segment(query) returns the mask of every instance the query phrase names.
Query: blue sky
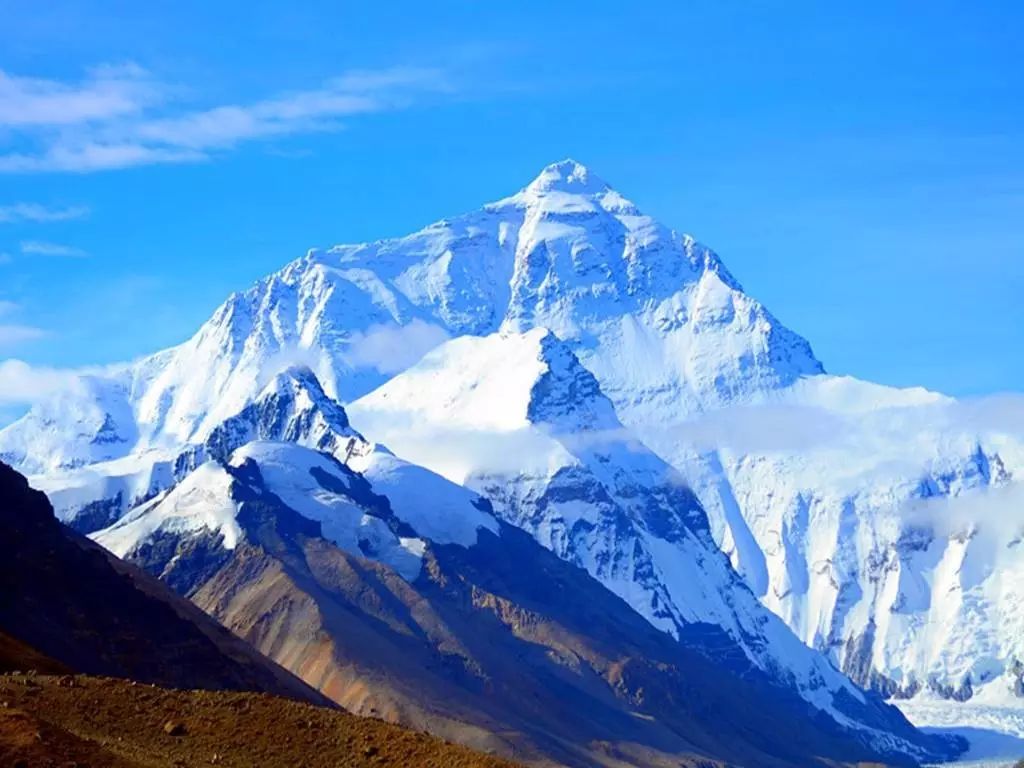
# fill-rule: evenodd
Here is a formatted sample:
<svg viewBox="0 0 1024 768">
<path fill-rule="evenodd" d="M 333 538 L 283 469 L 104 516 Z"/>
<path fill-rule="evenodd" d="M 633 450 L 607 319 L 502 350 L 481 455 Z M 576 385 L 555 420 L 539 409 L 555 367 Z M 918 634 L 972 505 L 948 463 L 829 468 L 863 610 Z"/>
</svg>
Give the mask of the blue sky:
<svg viewBox="0 0 1024 768">
<path fill-rule="evenodd" d="M 1022 389 L 1024 312 L 1024 11 L 1017 3 L 803 3 L 799 2 L 304 4 L 245 2 L 48 2 L 5 1 L 0 47 L 0 358 L 22 359 L 38 370 L 118 361 L 175 344 L 190 335 L 224 297 L 313 247 L 402 234 L 518 190 L 549 162 L 569 156 L 583 162 L 651 214 L 714 247 L 745 287 L 788 325 L 809 338 L 828 370 L 899 385 L 919 384 L 958 395 Z"/>
</svg>

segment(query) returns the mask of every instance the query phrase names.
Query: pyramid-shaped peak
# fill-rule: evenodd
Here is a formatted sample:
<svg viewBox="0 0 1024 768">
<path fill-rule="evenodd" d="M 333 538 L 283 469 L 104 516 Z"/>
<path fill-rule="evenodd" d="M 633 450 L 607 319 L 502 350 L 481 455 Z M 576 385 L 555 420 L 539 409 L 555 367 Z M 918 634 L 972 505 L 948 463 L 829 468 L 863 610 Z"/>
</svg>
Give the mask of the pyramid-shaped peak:
<svg viewBox="0 0 1024 768">
<path fill-rule="evenodd" d="M 621 426 L 611 403 L 601 390 L 596 378 L 580 362 L 569 345 L 552 332 L 547 330 L 536 338 L 538 345 L 538 358 L 546 369 L 531 388 L 527 417 L 530 422 L 537 424 L 547 424 L 557 432 L 566 433 L 600 430 L 619 430 Z"/>
<path fill-rule="evenodd" d="M 576 194 L 597 194 L 608 190 L 609 186 L 606 182 L 594 174 L 585 166 L 572 159 L 566 159 L 546 166 L 526 189 L 534 193 L 561 192 Z"/>
<path fill-rule="evenodd" d="M 311 384 L 319 389 L 319 381 L 315 373 L 309 365 L 302 363 L 294 363 L 281 368 L 272 378 L 273 381 L 288 382 L 295 382 L 305 384 Z"/>
<path fill-rule="evenodd" d="M 609 184 L 580 163 L 572 159 L 566 159 L 546 166 L 532 182 L 515 194 L 485 206 L 485 210 L 498 211 L 508 208 L 524 208 L 550 215 L 606 212 L 615 215 L 641 216 L 641 212 L 633 203 L 611 188 Z"/>
<path fill-rule="evenodd" d="M 568 344 L 547 328 L 535 327 L 524 332 L 502 331 L 486 336 L 463 336 L 447 342 L 426 355 L 420 362 L 392 379 L 354 404 L 357 424 L 362 418 L 377 419 L 416 414 L 413 424 L 421 418 L 440 419 L 451 429 L 467 428 L 481 434 L 487 430 L 508 431 L 520 430 L 532 424 L 543 425 L 559 433 L 620 427 L 611 404 L 601 392 L 592 374 L 583 367 Z"/>
<path fill-rule="evenodd" d="M 270 393 L 278 394 L 295 392 L 305 390 L 317 397 L 326 397 L 319 379 L 309 366 L 302 364 L 293 364 L 279 370 L 262 389 L 263 396 Z"/>
<path fill-rule="evenodd" d="M 323 414 L 335 429 L 349 434 L 348 418 L 343 406 L 326 393 L 318 377 L 311 368 L 303 364 L 295 364 L 278 371 L 263 388 L 255 400 L 256 405 L 263 407 L 273 403 L 275 407 L 304 410 L 313 409 Z"/>
<path fill-rule="evenodd" d="M 247 439 L 293 442 L 329 452 L 335 452 L 346 445 L 342 438 L 353 437 L 363 444 L 366 440 L 351 427 L 344 407 L 325 392 L 317 376 L 307 365 L 292 365 L 277 372 L 253 400 L 242 410 L 218 426 L 211 434 L 211 439 L 230 442 L 230 450 L 221 450 L 224 456 L 239 445 L 238 436 L 248 434 Z M 250 427 L 254 430 L 251 434 L 247 431 Z"/>
</svg>

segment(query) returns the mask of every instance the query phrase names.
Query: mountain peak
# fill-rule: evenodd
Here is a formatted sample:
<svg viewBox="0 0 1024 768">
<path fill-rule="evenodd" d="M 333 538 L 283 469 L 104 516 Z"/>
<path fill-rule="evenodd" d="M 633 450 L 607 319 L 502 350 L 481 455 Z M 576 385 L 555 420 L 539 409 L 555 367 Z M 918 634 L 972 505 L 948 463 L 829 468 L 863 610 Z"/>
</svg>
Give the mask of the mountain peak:
<svg viewBox="0 0 1024 768">
<path fill-rule="evenodd" d="M 318 378 L 311 368 L 303 364 L 292 364 L 278 371 L 263 388 L 262 395 L 295 391 L 300 389 L 309 391 L 319 398 L 325 398 L 326 396 Z"/>
<path fill-rule="evenodd" d="M 584 194 L 588 195 L 601 193 L 610 189 L 609 185 L 603 180 L 594 174 L 585 166 L 570 158 L 546 166 L 532 182 L 526 187 L 526 191 L 534 193 L 560 192 L 572 194 Z"/>
<path fill-rule="evenodd" d="M 595 378 L 581 364 L 568 344 L 547 328 L 536 327 L 523 332 L 500 332 L 480 337 L 465 336 L 446 342 L 426 355 L 419 363 L 399 374 L 373 392 L 348 407 L 356 412 L 355 421 L 365 420 L 371 431 L 389 415 L 416 413 L 411 425 L 436 419 L 454 430 L 471 430 L 474 434 L 515 432 L 539 425 L 558 433 L 621 429 L 612 405 L 600 389 Z"/>
<path fill-rule="evenodd" d="M 347 460 L 355 453 L 364 453 L 370 447 L 361 435 L 351 428 L 344 408 L 325 393 L 318 379 L 311 369 L 302 365 L 293 365 L 278 372 L 256 397 L 243 409 L 214 428 L 205 442 L 213 457 L 223 460 L 236 449 L 251 440 L 295 443 L 334 455 L 341 460 Z"/>
</svg>

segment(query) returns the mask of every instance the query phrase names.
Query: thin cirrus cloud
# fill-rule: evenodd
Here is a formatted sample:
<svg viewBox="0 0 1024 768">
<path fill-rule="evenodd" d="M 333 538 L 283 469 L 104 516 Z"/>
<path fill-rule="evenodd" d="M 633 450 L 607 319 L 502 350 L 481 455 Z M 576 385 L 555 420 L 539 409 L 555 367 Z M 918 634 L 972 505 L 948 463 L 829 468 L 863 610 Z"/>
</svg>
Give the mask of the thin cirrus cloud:
<svg viewBox="0 0 1024 768">
<path fill-rule="evenodd" d="M 350 72 L 309 90 L 300 90 L 240 104 L 223 104 L 196 110 L 183 109 L 171 99 L 172 92 L 139 66 L 95 68 L 80 82 L 71 83 L 0 73 L 0 126 L 14 139 L 0 155 L 0 173 L 85 172 L 158 164 L 199 162 L 244 143 L 298 134 L 338 130 L 346 118 L 407 108 L 423 95 L 451 90 L 444 73 L 437 69 L 407 68 Z"/>
<path fill-rule="evenodd" d="M 38 340 L 48 335 L 44 329 L 35 326 L 13 323 L 15 324 L 0 324 L 0 349 L 19 345 L 24 343 Z"/>
<path fill-rule="evenodd" d="M 9 205 L 0 205 L 0 223 L 15 223 L 24 222 L 41 223 L 65 221 L 82 218 L 89 215 L 90 209 L 85 206 L 74 206 L 59 208 L 50 208 L 39 204 L 22 202 Z"/>
<path fill-rule="evenodd" d="M 0 71 L 0 125 L 15 128 L 65 126 L 104 121 L 139 113 L 148 106 L 160 100 L 160 89 L 144 70 L 134 65 L 113 66 L 105 65 L 90 70 L 82 81 L 72 84 L 48 79 L 16 76 Z"/>
<path fill-rule="evenodd" d="M 0 350 L 20 345 L 24 343 L 38 340 L 49 335 L 43 328 L 15 322 L 11 323 L 3 322 L 0 325 Z M 19 303 L 8 300 L 0 300 L 0 317 L 7 319 L 9 315 L 16 314 L 21 308 Z"/>
<path fill-rule="evenodd" d="M 21 241 L 20 246 L 21 254 L 46 256 L 80 258 L 87 255 L 85 251 L 72 246 L 44 241 L 31 240 L 33 241 Z"/>
</svg>

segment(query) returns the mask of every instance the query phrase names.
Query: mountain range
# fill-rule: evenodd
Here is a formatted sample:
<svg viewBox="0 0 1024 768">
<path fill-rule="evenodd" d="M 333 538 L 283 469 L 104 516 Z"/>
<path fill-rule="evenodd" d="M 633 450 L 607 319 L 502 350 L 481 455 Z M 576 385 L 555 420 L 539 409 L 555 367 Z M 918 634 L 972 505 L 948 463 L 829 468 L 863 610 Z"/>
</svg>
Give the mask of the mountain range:
<svg viewBox="0 0 1024 768">
<path fill-rule="evenodd" d="M 826 373 L 808 343 L 747 294 L 713 251 L 651 219 L 582 165 L 564 160 L 512 196 L 402 238 L 313 251 L 222 304 L 190 340 L 140 360 L 89 373 L 0 432 L 0 455 L 48 494 L 61 520 L 154 575 L 336 702 L 530 760 L 644 765 L 681 755 L 805 765 L 808 759 L 918 761 L 957 749 L 916 731 L 882 697 L 1012 714 L 1024 704 L 1024 562 L 1017 476 L 1024 464 L 1024 434 L 976 405 L 918 389 L 899 390 Z M 760 697 L 766 709 L 815 724 L 802 744 L 780 742 L 775 718 L 734 707 L 743 696 Z"/>
</svg>

